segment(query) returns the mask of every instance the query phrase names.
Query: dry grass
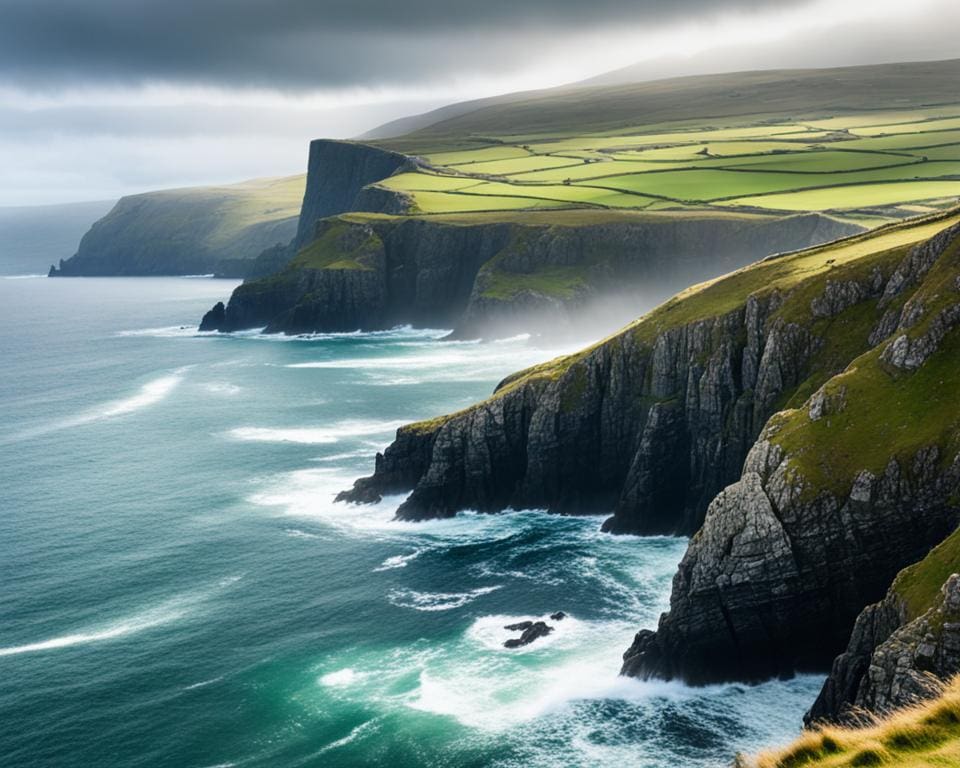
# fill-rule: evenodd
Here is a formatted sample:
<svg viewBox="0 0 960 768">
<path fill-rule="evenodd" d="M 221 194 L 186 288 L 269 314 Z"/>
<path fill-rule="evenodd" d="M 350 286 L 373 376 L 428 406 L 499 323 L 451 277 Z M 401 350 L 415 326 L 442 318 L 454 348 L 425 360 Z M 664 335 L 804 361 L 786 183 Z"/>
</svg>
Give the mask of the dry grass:
<svg viewBox="0 0 960 768">
<path fill-rule="evenodd" d="M 739 758 L 737 764 L 746 768 L 840 768 L 864 766 L 896 766 L 900 768 L 942 768 L 946 766 L 960 766 L 960 677 L 954 679 L 940 697 L 929 702 L 901 710 L 885 718 L 868 718 L 862 727 L 827 726 L 806 732 L 786 748 L 764 752 L 752 758 Z"/>
</svg>

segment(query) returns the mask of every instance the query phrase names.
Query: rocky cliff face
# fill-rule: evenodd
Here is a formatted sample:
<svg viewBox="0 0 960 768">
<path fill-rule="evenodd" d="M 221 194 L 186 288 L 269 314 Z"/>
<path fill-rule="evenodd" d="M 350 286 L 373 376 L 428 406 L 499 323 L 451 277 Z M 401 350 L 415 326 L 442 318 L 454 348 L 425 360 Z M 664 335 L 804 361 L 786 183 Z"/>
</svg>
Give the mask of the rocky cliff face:
<svg viewBox="0 0 960 768">
<path fill-rule="evenodd" d="M 366 186 L 385 179 L 410 162 L 410 157 L 369 145 L 345 141 L 319 139 L 311 142 L 309 152 L 307 181 L 294 244 L 296 250 L 313 240 L 317 223 L 320 219 L 350 211 L 385 210 L 386 202 L 381 199 L 362 201 L 356 200 Z"/>
<path fill-rule="evenodd" d="M 741 479 L 721 493 L 713 503 L 674 580 L 670 612 L 665 614 L 656 633 L 641 632 L 625 655 L 623 671 L 627 675 L 677 677 L 696 684 L 731 679 L 759 680 L 799 670 L 823 669 L 846 640 L 852 624 L 862 606 L 877 599 L 898 569 L 921 556 L 957 524 L 958 510 L 947 502 L 960 479 L 960 464 L 954 462 L 942 476 L 938 456 L 922 452 L 904 465 L 892 459 L 881 477 L 861 478 L 844 498 L 826 494 L 805 501 L 790 476 L 788 461 L 765 441 L 752 451 Z"/>
<path fill-rule="evenodd" d="M 591 302 L 611 304 L 612 294 L 622 298 L 616 310 L 633 314 L 639 296 L 656 301 L 685 285 L 735 268 L 775 251 L 791 249 L 850 233 L 851 227 L 818 215 L 787 217 L 611 215 L 567 212 L 530 217 L 530 222 L 490 217 L 468 219 L 348 217 L 317 223 L 312 241 L 285 270 L 237 289 L 228 305 L 222 330 L 266 326 L 269 330 L 288 332 L 381 329 L 402 323 L 454 327 L 460 336 L 569 327 Z M 625 322 L 622 316 L 606 317 L 609 328 Z M 331 239 L 330 231 L 359 233 Z M 376 239 L 376 257 L 369 251 L 371 238 Z M 364 274 L 352 268 L 362 261 Z"/>
<path fill-rule="evenodd" d="M 248 182 L 234 185 L 153 192 L 124 198 L 85 234 L 75 255 L 50 271 L 52 276 L 173 275 L 214 273 L 226 277 L 262 277 L 281 269 L 301 247 L 313 239 L 317 222 L 322 218 L 353 210 L 401 213 L 406 209 L 403 198 L 364 188 L 387 177 L 413 161 L 407 156 L 372 146 L 343 141 L 316 140 L 311 143 L 307 176 Z"/>
<path fill-rule="evenodd" d="M 960 531 L 956 531 L 923 559 L 900 572 L 882 600 L 866 607 L 857 618 L 845 650 L 835 660 L 821 692 L 805 719 L 807 723 L 856 721 L 863 710 L 882 713 L 939 695 L 948 681 L 960 672 L 960 565 Z"/>
<path fill-rule="evenodd" d="M 625 655 L 623 673 L 706 682 L 735 679 L 757 680 L 802 669 L 825 669 L 845 642 L 862 607 L 880 599 L 898 570 L 918 560 L 955 528 L 960 517 L 960 335 L 956 308 L 960 303 L 960 226 L 955 215 L 762 262 L 673 299 L 619 334 L 580 353 L 542 365 L 505 380 L 491 399 L 460 413 L 405 427 L 377 461 L 375 474 L 359 481 L 340 499 L 361 502 L 413 488 L 397 514 L 406 520 L 450 515 L 461 509 L 543 508 L 564 513 L 615 511 L 604 528 L 641 533 L 696 532 L 675 578 L 671 603 L 656 632 L 642 631 Z M 887 607 L 865 620 L 861 633 L 880 643 L 900 621 Z M 856 674 L 837 677 L 848 688 Z"/>
<path fill-rule="evenodd" d="M 314 241 L 279 273 L 240 286 L 230 299 L 220 331 L 265 326 L 268 331 L 293 333 L 317 331 L 377 330 L 403 323 L 440 326 L 453 324 L 467 301 L 479 265 L 505 246 L 509 236 L 509 227 L 495 226 L 476 229 L 459 226 L 439 226 L 420 220 L 354 222 L 336 218 L 319 221 Z"/>
<path fill-rule="evenodd" d="M 641 632 L 625 655 L 624 674 L 678 678 L 697 683 L 730 679 L 759 679 L 800 669 L 823 668 L 848 639 L 851 626 L 863 606 L 879 599 L 898 570 L 917 560 L 955 528 L 960 517 L 960 424 L 955 406 L 960 390 L 958 311 L 960 304 L 960 228 L 954 226 L 909 251 L 888 277 L 881 269 L 870 283 L 879 296 L 869 316 L 873 326 L 867 343 L 875 345 L 840 374 L 828 379 L 801 407 L 774 415 L 746 459 L 741 477 L 714 499 L 675 576 L 670 611 L 662 616 L 657 632 Z M 863 649 L 888 640 L 901 618 L 895 605 L 883 604 L 865 613 L 856 631 L 851 653 L 863 657 Z M 848 699 L 858 665 L 840 664 L 828 699 Z M 877 705 L 897 696 L 874 679 L 863 691 L 864 700 Z M 860 288 L 834 288 L 828 305 L 846 306 L 866 289 L 861 281 Z M 826 292 L 810 307 L 817 313 Z"/>
<path fill-rule="evenodd" d="M 855 240 L 849 245 L 769 260 L 665 304 L 646 318 L 593 348 L 506 379 L 492 399 L 461 413 L 401 429 L 396 442 L 377 458 L 376 472 L 341 497 L 346 500 L 367 501 L 380 493 L 414 489 L 397 513 L 408 520 L 451 515 L 462 509 L 544 508 L 562 513 L 615 512 L 604 527 L 613 532 L 656 533 L 697 531 L 709 502 L 724 486 L 739 477 L 745 456 L 769 416 L 792 398 L 802 399 L 867 349 L 879 302 L 906 249 L 883 250 L 867 263 L 860 259 L 840 266 L 845 250 L 864 247 Z"/>
</svg>

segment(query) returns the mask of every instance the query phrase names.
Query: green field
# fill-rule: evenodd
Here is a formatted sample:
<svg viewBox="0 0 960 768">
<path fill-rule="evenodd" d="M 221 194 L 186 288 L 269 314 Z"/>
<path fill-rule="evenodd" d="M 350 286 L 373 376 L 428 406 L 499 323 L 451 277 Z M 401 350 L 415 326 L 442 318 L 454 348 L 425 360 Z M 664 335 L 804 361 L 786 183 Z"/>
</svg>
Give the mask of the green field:
<svg viewBox="0 0 960 768">
<path fill-rule="evenodd" d="M 426 135 L 404 149 L 419 158 L 420 168 L 386 179 L 380 186 L 405 194 L 412 203 L 411 212 L 421 214 L 554 208 L 669 210 L 674 209 L 735 209 L 773 212 L 826 211 L 853 219 L 890 220 L 943 207 L 960 198 L 960 101 L 953 104 L 883 110 L 825 111 L 804 116 L 778 117 L 767 114 L 640 125 L 582 133 L 568 129 L 516 135 L 505 133 L 436 138 Z"/>
</svg>

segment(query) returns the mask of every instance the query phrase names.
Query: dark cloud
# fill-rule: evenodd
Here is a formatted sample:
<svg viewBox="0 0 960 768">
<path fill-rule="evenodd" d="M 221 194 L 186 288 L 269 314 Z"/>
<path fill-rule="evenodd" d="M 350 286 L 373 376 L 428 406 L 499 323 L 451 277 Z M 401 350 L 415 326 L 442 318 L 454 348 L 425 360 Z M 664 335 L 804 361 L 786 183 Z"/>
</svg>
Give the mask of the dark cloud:
<svg viewBox="0 0 960 768">
<path fill-rule="evenodd" d="M 449 74 L 506 72 L 534 55 L 537 47 L 557 34 L 574 35 L 579 31 L 623 27 L 651 27 L 730 9 L 749 10 L 796 5 L 798 0 L 297 0 L 0 0 L 0 79 L 30 87 L 73 85 L 86 82 L 138 83 L 149 80 L 226 85 L 248 85 L 290 89 L 436 81 Z"/>
</svg>

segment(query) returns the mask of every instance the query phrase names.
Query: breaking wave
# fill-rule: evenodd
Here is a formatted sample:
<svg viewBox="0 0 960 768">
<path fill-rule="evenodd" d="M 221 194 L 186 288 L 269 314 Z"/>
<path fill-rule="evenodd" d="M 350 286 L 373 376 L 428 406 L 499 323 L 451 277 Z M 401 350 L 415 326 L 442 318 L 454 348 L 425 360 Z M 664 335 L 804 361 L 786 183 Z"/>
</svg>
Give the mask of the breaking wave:
<svg viewBox="0 0 960 768">
<path fill-rule="evenodd" d="M 300 427 L 278 428 L 246 427 L 235 428 L 228 433 L 233 438 L 246 441 L 309 444 L 327 444 L 339 442 L 340 440 L 371 435 L 388 434 L 404 424 L 404 421 L 373 421 L 347 420 L 325 427 Z"/>
<path fill-rule="evenodd" d="M 220 580 L 213 589 L 181 595 L 155 606 L 115 621 L 90 627 L 36 642 L 0 648 L 0 657 L 55 650 L 81 645 L 86 645 L 134 635 L 161 626 L 169 624 L 186 617 L 197 609 L 199 605 L 210 598 L 214 594 L 238 581 L 241 577 L 235 576 Z"/>
<path fill-rule="evenodd" d="M 420 592 L 408 589 L 393 589 L 388 594 L 388 601 L 395 606 L 420 611 L 430 612 L 451 610 L 462 607 L 482 596 L 500 589 L 502 585 L 495 585 L 474 589 L 466 592 L 454 593 L 440 593 Z"/>
</svg>

